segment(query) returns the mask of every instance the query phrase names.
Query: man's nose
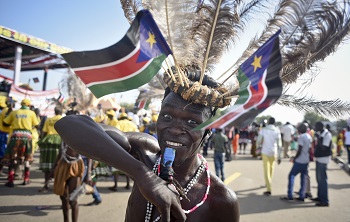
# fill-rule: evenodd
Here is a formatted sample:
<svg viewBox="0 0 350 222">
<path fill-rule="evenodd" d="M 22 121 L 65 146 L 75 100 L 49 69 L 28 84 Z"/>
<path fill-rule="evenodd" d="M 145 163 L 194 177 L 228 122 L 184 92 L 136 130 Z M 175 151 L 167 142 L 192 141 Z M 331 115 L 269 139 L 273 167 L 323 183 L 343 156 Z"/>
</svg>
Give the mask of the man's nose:
<svg viewBox="0 0 350 222">
<path fill-rule="evenodd" d="M 168 128 L 170 134 L 171 133 L 175 135 L 178 135 L 185 134 L 185 129 L 182 124 L 178 121 L 174 121 L 174 122 L 171 127 Z"/>
</svg>

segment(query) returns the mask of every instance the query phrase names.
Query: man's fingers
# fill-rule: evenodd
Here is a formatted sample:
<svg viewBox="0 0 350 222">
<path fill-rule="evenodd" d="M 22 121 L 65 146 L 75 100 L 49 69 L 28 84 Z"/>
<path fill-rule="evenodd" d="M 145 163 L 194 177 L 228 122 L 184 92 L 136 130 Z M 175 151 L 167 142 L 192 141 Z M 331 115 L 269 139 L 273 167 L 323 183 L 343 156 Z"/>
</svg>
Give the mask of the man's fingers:
<svg viewBox="0 0 350 222">
<path fill-rule="evenodd" d="M 186 216 L 179 203 L 175 203 L 177 204 L 174 204 L 170 207 L 166 207 L 161 210 L 160 208 L 159 210 L 161 213 L 161 221 L 164 222 L 170 222 L 171 216 L 176 221 L 183 222 L 186 220 Z"/>
<path fill-rule="evenodd" d="M 164 222 L 170 222 L 170 210 L 167 206 L 164 210 L 160 211 L 161 213 L 161 221 Z"/>
<path fill-rule="evenodd" d="M 180 204 L 176 204 L 176 206 L 173 206 L 171 210 L 172 215 L 175 219 L 175 221 L 183 222 L 186 221 L 186 216 Z"/>
</svg>

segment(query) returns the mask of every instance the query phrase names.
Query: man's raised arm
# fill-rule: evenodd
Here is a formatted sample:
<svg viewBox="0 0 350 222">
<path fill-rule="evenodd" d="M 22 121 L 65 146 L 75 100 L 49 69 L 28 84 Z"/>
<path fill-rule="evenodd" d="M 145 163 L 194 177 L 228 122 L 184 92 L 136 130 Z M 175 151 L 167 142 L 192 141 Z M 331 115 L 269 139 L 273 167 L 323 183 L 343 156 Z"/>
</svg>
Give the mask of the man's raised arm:
<svg viewBox="0 0 350 222">
<path fill-rule="evenodd" d="M 170 210 L 174 217 L 180 221 L 184 221 L 186 217 L 180 205 L 179 200 L 173 192 L 167 187 L 167 183 L 155 174 L 142 162 L 137 160 L 124 149 L 121 145 L 127 145 L 125 140 L 119 144 L 114 140 L 118 141 L 118 137 L 112 139 L 107 133 L 88 116 L 80 115 L 70 115 L 61 119 L 55 124 L 55 128 L 63 140 L 72 148 L 81 154 L 93 159 L 104 162 L 109 165 L 114 167 L 126 173 L 134 180 L 144 197 L 152 203 L 156 205 L 162 215 L 162 221 L 170 221 Z"/>
</svg>

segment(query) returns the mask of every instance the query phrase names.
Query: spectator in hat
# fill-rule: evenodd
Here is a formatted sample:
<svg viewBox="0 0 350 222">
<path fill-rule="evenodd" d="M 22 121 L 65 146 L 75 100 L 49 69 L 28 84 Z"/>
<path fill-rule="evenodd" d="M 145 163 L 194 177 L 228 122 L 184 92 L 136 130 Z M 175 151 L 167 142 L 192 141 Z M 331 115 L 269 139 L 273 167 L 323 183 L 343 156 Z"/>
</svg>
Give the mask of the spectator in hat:
<svg viewBox="0 0 350 222">
<path fill-rule="evenodd" d="M 119 117 L 119 125 L 118 129 L 119 129 L 124 132 L 137 132 L 139 131 L 135 123 L 134 123 L 128 119 L 128 115 L 126 113 L 122 112 Z"/>
<path fill-rule="evenodd" d="M 39 125 L 38 119 L 35 113 L 29 108 L 31 104 L 30 100 L 26 98 L 22 100 L 20 109 L 12 112 L 3 120 L 4 125 L 10 126 L 13 130 L 8 146 L 5 152 L 5 156 L 4 160 L 9 161 L 8 181 L 5 185 L 9 187 L 14 187 L 14 177 L 16 165 L 24 164 L 24 178 L 23 185 L 29 184 L 30 172 L 30 165 L 33 160 L 32 131 L 33 128 Z"/>
<path fill-rule="evenodd" d="M 106 119 L 106 117 L 104 113 L 102 108 L 102 104 L 98 104 L 97 107 L 97 111 L 98 109 L 96 116 L 93 118 L 95 122 L 100 123 L 105 123 Z"/>
<path fill-rule="evenodd" d="M 151 122 L 151 119 L 148 117 L 143 117 L 142 120 L 142 124 L 140 128 L 140 132 L 149 133 L 148 125 L 149 126 Z"/>
<path fill-rule="evenodd" d="M 9 109 L 5 101 L 6 101 L 6 96 L 4 99 L 0 101 L 0 111 L 1 109 L 0 118 L 0 174 L 2 174 L 3 166 L 3 165 L 1 162 L 4 156 L 5 150 L 7 146 L 8 136 L 9 130 L 10 130 L 8 126 L 4 126 L 3 121 L 3 120 L 12 110 L 12 108 L 9 112 Z"/>
<path fill-rule="evenodd" d="M 62 108 L 57 106 L 54 108 L 55 116 L 46 119 L 43 129 L 43 138 L 37 142 L 40 148 L 40 156 L 39 169 L 45 174 L 44 178 L 45 182 L 43 187 L 38 192 L 47 192 L 49 189 L 50 174 L 59 153 L 62 142 L 62 140 L 55 129 L 54 130 L 54 125 L 58 120 L 62 118 Z"/>
<path fill-rule="evenodd" d="M 106 124 L 111 126 L 119 128 L 118 127 L 118 121 L 115 116 L 116 115 L 114 110 L 111 109 L 111 110 L 106 111 L 107 119 Z"/>
<path fill-rule="evenodd" d="M 128 119 L 128 115 L 126 113 L 122 112 L 119 116 L 117 128 L 122 131 L 125 132 L 138 132 L 137 125 Z M 114 186 L 109 188 L 109 189 L 113 191 L 117 191 L 118 189 L 118 183 L 119 175 L 123 174 L 125 173 L 115 168 L 112 168 L 112 172 L 114 177 Z M 125 174 L 126 178 L 126 182 L 127 184 L 125 188 L 128 189 L 130 189 L 130 181 L 129 177 Z"/>
</svg>

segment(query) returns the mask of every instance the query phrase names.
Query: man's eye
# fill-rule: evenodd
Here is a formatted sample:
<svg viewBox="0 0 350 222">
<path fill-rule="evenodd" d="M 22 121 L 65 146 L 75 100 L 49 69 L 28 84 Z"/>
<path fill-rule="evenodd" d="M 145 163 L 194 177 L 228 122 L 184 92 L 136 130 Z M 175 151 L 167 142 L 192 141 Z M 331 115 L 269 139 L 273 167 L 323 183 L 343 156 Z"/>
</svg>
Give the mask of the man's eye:
<svg viewBox="0 0 350 222">
<path fill-rule="evenodd" d="M 198 123 L 194 120 L 188 120 L 187 123 L 190 124 L 196 124 Z"/>
<path fill-rule="evenodd" d="M 165 114 L 162 116 L 166 119 L 172 119 L 172 115 L 171 117 L 169 114 Z"/>
</svg>

